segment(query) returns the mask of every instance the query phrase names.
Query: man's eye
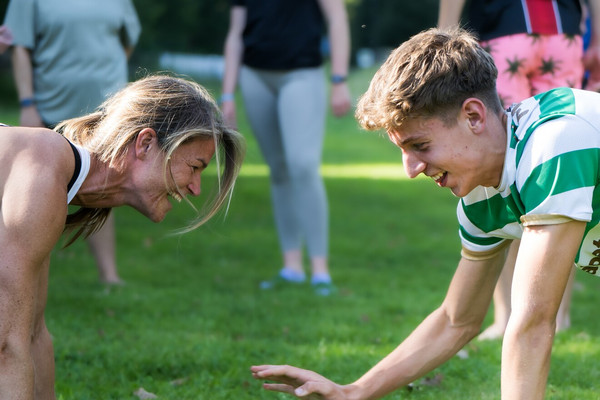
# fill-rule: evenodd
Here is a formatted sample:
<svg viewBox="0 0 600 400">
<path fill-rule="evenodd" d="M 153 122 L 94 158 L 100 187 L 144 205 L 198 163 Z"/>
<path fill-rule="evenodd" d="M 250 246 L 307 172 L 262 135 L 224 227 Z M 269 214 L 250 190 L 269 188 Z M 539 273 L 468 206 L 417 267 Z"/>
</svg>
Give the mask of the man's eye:
<svg viewBox="0 0 600 400">
<path fill-rule="evenodd" d="M 423 151 L 427 149 L 427 144 L 425 143 L 417 143 L 413 144 L 413 149 L 417 151 Z"/>
</svg>

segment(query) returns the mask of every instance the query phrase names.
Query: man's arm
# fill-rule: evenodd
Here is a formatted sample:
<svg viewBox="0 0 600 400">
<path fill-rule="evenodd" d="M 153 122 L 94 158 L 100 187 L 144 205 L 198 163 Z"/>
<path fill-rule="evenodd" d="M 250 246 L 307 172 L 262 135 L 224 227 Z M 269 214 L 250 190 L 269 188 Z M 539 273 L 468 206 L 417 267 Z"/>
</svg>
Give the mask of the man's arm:
<svg viewBox="0 0 600 400">
<path fill-rule="evenodd" d="M 488 309 L 497 279 L 503 266 L 505 252 L 499 252 L 490 259 L 479 261 L 461 259 L 446 296 L 441 306 L 427 317 L 399 346 L 358 380 L 351 384 L 343 386 L 330 381 L 314 372 L 288 366 L 252 366 L 253 375 L 259 379 L 273 380 L 281 383 L 275 384 L 263 384 L 266 389 L 280 391 L 304 396 L 310 393 L 320 393 L 326 400 L 370 399 L 380 398 L 394 390 L 410 383 L 434 369 L 449 359 L 477 334 Z"/>
<path fill-rule="evenodd" d="M 350 46 L 350 38 L 348 20 L 344 2 L 341 0 L 319 0 L 320 7 L 327 21 L 328 29 L 328 35 L 331 46 L 331 76 L 347 78 L 349 70 Z M 351 106 L 351 98 L 349 89 L 346 80 L 338 82 L 332 82 L 331 95 L 331 105 L 334 116 L 341 116 L 348 112 Z"/>
<path fill-rule="evenodd" d="M 550 356 L 555 330 L 556 315 L 580 245 L 585 227 L 585 222 L 573 221 L 561 224 L 527 227 L 524 232 L 519 250 L 514 273 L 511 305 L 512 311 L 504 338 L 502 356 L 502 399 L 519 400 L 535 400 L 544 398 L 547 377 L 550 364 Z"/>
</svg>

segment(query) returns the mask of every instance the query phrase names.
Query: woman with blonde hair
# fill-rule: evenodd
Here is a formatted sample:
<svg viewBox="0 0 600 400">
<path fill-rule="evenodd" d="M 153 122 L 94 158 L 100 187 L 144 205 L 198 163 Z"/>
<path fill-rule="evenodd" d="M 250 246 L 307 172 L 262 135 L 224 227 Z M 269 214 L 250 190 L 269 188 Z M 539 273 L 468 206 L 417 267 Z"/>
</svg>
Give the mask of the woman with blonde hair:
<svg viewBox="0 0 600 400">
<path fill-rule="evenodd" d="M 188 231 L 198 227 L 215 214 L 230 196 L 244 153 L 244 141 L 240 135 L 223 124 L 218 107 L 205 89 L 193 82 L 171 76 L 150 76 L 130 84 L 105 102 L 92 114 L 62 122 L 54 131 L 43 128 L 0 127 L 0 186 L 2 223 L 0 229 L 0 355 L 3 366 L 0 370 L 0 398 L 39 399 L 54 399 L 54 362 L 51 338 L 44 321 L 50 253 L 65 229 L 74 232 L 69 243 L 81 235 L 87 236 L 100 228 L 113 207 L 129 205 L 155 222 L 160 222 L 171 208 L 170 198 L 181 201 L 200 194 L 202 172 L 214 156 L 217 164 L 219 189 L 206 211 L 181 231 Z M 68 204 L 80 207 L 68 216 Z"/>
</svg>

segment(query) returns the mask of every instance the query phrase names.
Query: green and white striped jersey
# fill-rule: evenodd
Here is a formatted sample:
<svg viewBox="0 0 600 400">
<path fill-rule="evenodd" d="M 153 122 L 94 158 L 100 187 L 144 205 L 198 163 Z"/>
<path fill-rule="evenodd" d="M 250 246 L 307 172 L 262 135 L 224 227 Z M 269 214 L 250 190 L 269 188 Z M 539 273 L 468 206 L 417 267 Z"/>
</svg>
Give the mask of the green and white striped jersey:
<svg viewBox="0 0 600 400">
<path fill-rule="evenodd" d="M 565 222 L 572 219 L 588 222 L 575 263 L 586 272 L 596 275 L 600 261 L 600 94 L 587 91 L 564 88 L 559 88 L 535 96 L 513 106 L 507 112 L 507 148 L 501 182 L 497 188 L 478 187 L 460 200 L 457 212 L 460 227 L 459 231 L 465 254 L 483 254 L 498 248 L 507 239 L 517 239 L 521 237 L 524 226 L 553 224 Z"/>
</svg>

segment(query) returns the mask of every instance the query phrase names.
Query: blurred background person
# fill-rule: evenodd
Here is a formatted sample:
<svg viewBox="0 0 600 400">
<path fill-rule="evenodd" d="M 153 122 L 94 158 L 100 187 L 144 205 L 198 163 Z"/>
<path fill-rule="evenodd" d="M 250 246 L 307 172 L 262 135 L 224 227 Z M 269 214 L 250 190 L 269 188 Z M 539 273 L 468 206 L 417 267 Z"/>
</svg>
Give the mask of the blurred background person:
<svg viewBox="0 0 600 400">
<path fill-rule="evenodd" d="M 13 33 L 12 61 L 14 78 L 20 103 L 20 125 L 35 127 L 53 127 L 62 121 L 91 112 L 111 94 L 123 87 L 128 81 L 127 61 L 137 42 L 142 28 L 131 0 L 10 0 L 4 23 Z M 96 260 L 100 281 L 109 284 L 120 284 L 123 280 L 119 276 L 116 263 L 114 219 L 111 214 L 103 228 L 87 239 Z"/>
<path fill-rule="evenodd" d="M 305 282 L 302 247 L 306 245 L 311 265 L 311 284 L 318 295 L 328 295 L 335 291 L 328 265 L 329 220 L 327 196 L 320 170 L 327 109 L 327 88 L 323 64 L 321 45 L 326 25 L 331 52 L 331 105 L 334 115 L 343 116 L 351 107 L 351 97 L 346 81 L 349 67 L 350 41 L 346 9 L 343 0 L 313 0 L 299 1 L 277 0 L 232 0 L 229 29 L 225 43 L 225 66 L 221 102 L 225 120 L 232 128 L 237 128 L 234 94 L 238 78 L 249 122 L 270 171 L 271 192 L 275 219 L 283 260 L 283 267 L 273 279 L 261 282 L 261 289 L 271 289 L 279 285 Z"/>
<path fill-rule="evenodd" d="M 584 57 L 583 59 L 586 70 L 586 77 L 584 87 L 587 90 L 596 91 L 600 91 L 600 28 L 598 25 L 598 21 L 600 21 L 600 7 L 598 4 L 598 0 L 589 0 L 589 6 L 583 10 L 587 11 L 585 20 L 586 24 L 586 31 L 584 37 Z M 596 21 L 596 26 L 594 26 L 593 21 Z"/>
</svg>

